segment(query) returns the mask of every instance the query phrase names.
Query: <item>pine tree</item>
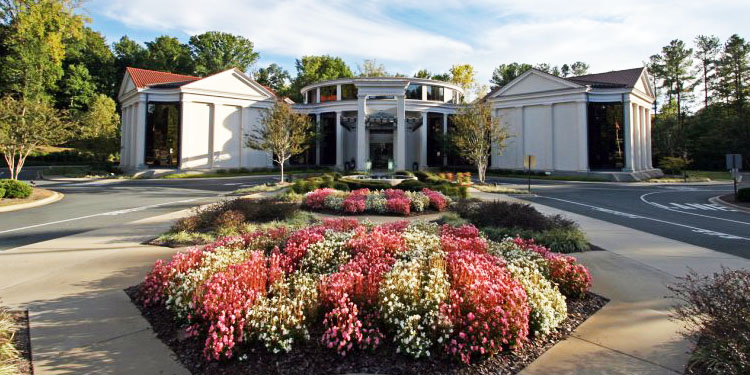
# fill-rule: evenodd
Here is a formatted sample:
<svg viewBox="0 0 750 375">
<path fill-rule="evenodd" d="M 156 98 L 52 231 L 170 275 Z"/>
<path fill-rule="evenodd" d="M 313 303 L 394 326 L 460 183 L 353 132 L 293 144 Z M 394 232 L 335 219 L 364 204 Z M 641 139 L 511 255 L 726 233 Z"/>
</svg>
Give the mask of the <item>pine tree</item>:
<svg viewBox="0 0 750 375">
<path fill-rule="evenodd" d="M 702 84 L 704 93 L 704 108 L 707 108 L 709 104 L 709 94 L 715 84 L 716 74 L 717 57 L 720 51 L 721 43 L 719 38 L 715 36 L 711 36 L 699 35 L 695 40 L 696 49 L 695 56 L 700 63 L 695 72 L 700 75 L 699 80 L 696 84 Z"/>
<path fill-rule="evenodd" d="M 750 44 L 736 34 L 734 34 L 726 41 L 718 68 L 719 76 L 719 90 L 727 100 L 732 99 L 740 108 L 744 103 L 748 92 L 748 80 L 750 80 Z"/>
</svg>

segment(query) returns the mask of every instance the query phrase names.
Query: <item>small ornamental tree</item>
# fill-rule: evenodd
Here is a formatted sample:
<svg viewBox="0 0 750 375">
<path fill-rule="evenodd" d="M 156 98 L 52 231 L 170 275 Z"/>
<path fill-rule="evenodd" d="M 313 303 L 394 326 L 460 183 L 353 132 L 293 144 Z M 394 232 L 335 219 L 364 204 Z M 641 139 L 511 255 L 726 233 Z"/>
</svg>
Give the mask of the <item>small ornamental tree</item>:
<svg viewBox="0 0 750 375">
<path fill-rule="evenodd" d="M 307 115 L 296 113 L 289 104 L 279 100 L 271 110 L 267 111 L 262 117 L 258 126 L 246 134 L 246 145 L 251 148 L 272 153 L 274 161 L 279 164 L 281 173 L 281 182 L 284 182 L 284 163 L 292 157 L 307 150 L 315 137 L 313 124 Z"/>
<path fill-rule="evenodd" d="M 478 177 L 481 183 L 485 182 L 486 171 L 494 144 L 499 155 L 505 147 L 505 142 L 510 136 L 506 127 L 500 125 L 499 119 L 492 116 L 491 106 L 485 101 L 477 100 L 465 106 L 457 113 L 453 120 L 454 126 L 449 134 L 449 140 L 462 157 L 474 163 L 477 167 Z"/>
<path fill-rule="evenodd" d="M 9 95 L 0 100 L 0 150 L 4 155 L 5 160 L 11 174 L 10 179 L 16 179 L 24 165 L 26 159 L 30 153 L 42 146 L 57 145 L 67 140 L 71 133 L 71 123 L 66 118 L 64 113 L 56 109 L 46 102 L 21 99 L 15 99 Z"/>
</svg>

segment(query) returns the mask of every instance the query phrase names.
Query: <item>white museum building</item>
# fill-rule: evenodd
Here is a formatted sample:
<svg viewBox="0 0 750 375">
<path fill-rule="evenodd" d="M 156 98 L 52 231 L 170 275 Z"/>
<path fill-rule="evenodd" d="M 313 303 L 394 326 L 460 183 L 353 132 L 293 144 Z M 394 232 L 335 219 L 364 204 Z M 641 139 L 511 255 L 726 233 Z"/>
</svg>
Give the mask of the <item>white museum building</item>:
<svg viewBox="0 0 750 375">
<path fill-rule="evenodd" d="M 491 92 L 483 99 L 491 103 L 495 114 L 512 135 L 501 155 L 492 154 L 490 169 L 523 169 L 525 156 L 534 155 L 537 161 L 536 170 L 567 174 L 602 174 L 618 180 L 641 178 L 661 173 L 651 165 L 651 109 L 655 97 L 645 67 L 576 77 L 561 78 L 533 69 Z M 121 167 L 129 173 L 156 167 L 192 170 L 273 167 L 271 154 L 245 147 L 245 134 L 259 123 L 263 112 L 280 100 L 273 91 L 257 83 L 241 71 L 233 69 L 203 78 L 128 68 L 122 82 L 119 98 L 122 110 Z M 453 124 L 452 117 L 460 108 L 464 93 L 460 87 L 447 82 L 424 78 L 349 78 L 315 83 L 302 88 L 303 103 L 293 104 L 294 109 L 311 117 L 319 136 L 306 152 L 291 159 L 289 164 L 363 170 L 416 169 L 469 166 L 447 143 Z"/>
</svg>

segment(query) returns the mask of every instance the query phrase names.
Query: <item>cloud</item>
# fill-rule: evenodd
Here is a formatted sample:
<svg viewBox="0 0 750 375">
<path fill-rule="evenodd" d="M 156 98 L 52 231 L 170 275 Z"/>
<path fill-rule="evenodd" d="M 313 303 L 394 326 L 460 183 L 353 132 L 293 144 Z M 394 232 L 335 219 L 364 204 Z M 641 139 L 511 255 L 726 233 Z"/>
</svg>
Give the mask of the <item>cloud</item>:
<svg viewBox="0 0 750 375">
<path fill-rule="evenodd" d="M 513 61 L 535 63 L 546 62 L 556 65 L 580 60 L 589 63 L 594 72 L 639 66 L 675 37 L 691 42 L 697 34 L 716 34 L 724 40 L 733 33 L 747 30 L 744 18 L 750 11 L 750 2 L 727 0 L 721 2 L 636 0 L 618 2 L 587 0 L 568 2 L 556 0 L 501 0 L 435 1 L 427 3 L 415 0 L 341 1 L 312 2 L 300 0 L 279 1 L 205 0 L 110 0 L 92 4 L 94 12 L 121 23 L 131 30 L 149 30 L 155 33 L 183 32 L 189 35 L 211 30 L 219 30 L 243 35 L 253 41 L 261 55 L 271 56 L 274 61 L 286 60 L 285 66 L 291 67 L 295 58 L 309 54 L 329 54 L 344 57 L 353 65 L 364 59 L 376 58 L 392 71 L 411 73 L 421 68 L 444 73 L 452 64 L 469 63 L 476 66 L 481 81 L 487 82 L 495 66 Z"/>
</svg>

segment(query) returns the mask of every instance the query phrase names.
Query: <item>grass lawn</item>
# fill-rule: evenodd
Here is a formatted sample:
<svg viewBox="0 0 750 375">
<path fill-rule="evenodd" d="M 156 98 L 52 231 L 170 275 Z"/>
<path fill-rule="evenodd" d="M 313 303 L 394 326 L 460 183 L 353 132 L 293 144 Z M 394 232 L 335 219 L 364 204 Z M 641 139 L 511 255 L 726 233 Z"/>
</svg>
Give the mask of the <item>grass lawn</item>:
<svg viewBox="0 0 750 375">
<path fill-rule="evenodd" d="M 708 178 L 712 180 L 732 180 L 731 172 L 727 171 L 712 171 L 692 170 L 688 170 L 687 173 L 689 177 L 700 178 Z"/>
</svg>

